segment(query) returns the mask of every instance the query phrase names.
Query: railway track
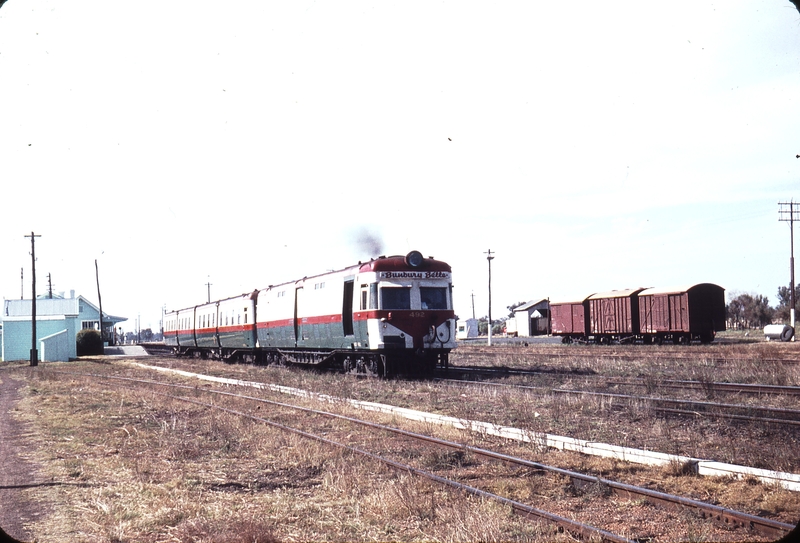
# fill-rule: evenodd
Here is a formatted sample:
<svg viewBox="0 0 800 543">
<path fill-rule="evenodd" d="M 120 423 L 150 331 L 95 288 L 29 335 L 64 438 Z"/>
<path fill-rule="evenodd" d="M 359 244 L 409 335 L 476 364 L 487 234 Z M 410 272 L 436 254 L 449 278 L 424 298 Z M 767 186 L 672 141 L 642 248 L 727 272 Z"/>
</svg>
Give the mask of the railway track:
<svg viewBox="0 0 800 543">
<path fill-rule="evenodd" d="M 592 396 L 650 403 L 656 411 L 675 415 L 696 417 L 701 416 L 791 426 L 800 426 L 800 410 L 772 407 L 678 399 L 604 392 L 567 389 L 554 387 L 550 388 L 482 382 L 482 384 L 494 386 L 512 386 L 520 388 L 547 390 L 555 394 L 566 394 Z M 746 383 L 704 382 L 698 381 L 665 379 L 658 381 L 657 388 L 684 390 L 700 390 L 706 393 L 724 393 L 735 394 L 800 396 L 800 387 Z M 550 375 L 561 372 L 557 370 L 532 370 L 490 367 L 451 366 L 447 370 L 439 369 L 436 373 L 439 378 L 446 381 L 451 374 L 501 376 Z M 648 378 L 609 378 L 579 370 L 569 369 L 564 372 L 573 375 L 590 376 L 594 375 L 603 379 L 604 384 L 635 387 L 654 388 L 653 380 Z M 161 356 L 172 353 L 172 348 L 162 344 L 144 344 L 145 349 L 151 354 Z"/>
<path fill-rule="evenodd" d="M 630 499 L 641 499 L 672 508 L 691 508 L 703 517 L 730 527 L 736 527 L 772 538 L 783 537 L 793 526 L 694 500 L 567 470 L 485 449 L 445 440 L 353 417 L 227 391 L 203 388 L 203 393 L 269 406 L 270 414 L 279 409 L 295 410 L 316 417 L 358 425 L 375 432 L 388 433 L 428 445 L 456 451 L 568 478 L 575 487 L 602 486 L 617 495 Z M 532 515 L 556 524 L 560 529 L 587 539 L 600 539 L 608 541 L 629 541 L 626 537 L 543 510 L 460 482 L 365 450 L 361 447 L 343 443 L 314 432 L 290 427 L 279 422 L 222 406 L 219 401 L 211 403 L 188 397 L 148 390 L 163 396 L 244 417 L 313 439 L 366 456 L 390 466 L 459 490 L 500 502 L 523 514 Z M 106 379 L 116 385 L 126 387 L 156 386 L 191 391 L 196 394 L 199 389 L 194 386 L 126 377 L 47 370 L 40 370 L 52 374 Z M 325 433 L 331 433 L 328 426 Z"/>
<path fill-rule="evenodd" d="M 549 393 L 588 396 L 629 401 L 644 402 L 652 406 L 654 410 L 666 413 L 696 417 L 706 417 L 748 421 L 795 427 L 800 427 L 800 410 L 794 409 L 772 407 L 741 404 L 734 404 L 644 396 L 592 391 L 578 390 L 482 381 L 472 381 L 453 379 L 440 379 L 440 381 L 450 383 L 463 383 L 473 385 L 515 388 L 542 391 Z M 756 416 L 751 413 L 769 414 L 771 416 Z"/>
<path fill-rule="evenodd" d="M 800 396 L 800 386 L 784 385 L 774 385 L 751 383 L 735 383 L 673 379 L 661 379 L 629 377 L 625 378 L 609 377 L 590 370 L 585 370 L 568 368 L 564 369 L 520 369 L 504 367 L 472 366 L 457 366 L 451 364 L 448 369 L 438 369 L 435 375 L 439 378 L 447 378 L 460 374 L 464 375 L 497 377 L 514 376 L 530 376 L 563 375 L 602 379 L 605 384 L 623 385 L 628 386 L 669 388 L 685 390 L 701 390 L 707 392 L 719 392 L 739 394 L 770 395 Z"/>
<path fill-rule="evenodd" d="M 510 356 L 534 360 L 541 358 L 565 360 L 574 359 L 590 359 L 623 362 L 639 360 L 645 357 L 660 362 L 696 362 L 702 360 L 705 364 L 722 366 L 731 364 L 750 363 L 781 365 L 800 365 L 800 355 L 791 357 L 781 357 L 765 356 L 761 353 L 738 352 L 734 354 L 721 353 L 717 346 L 710 348 L 697 345 L 666 349 L 662 349 L 652 346 L 624 346 L 618 349 L 613 346 L 584 346 L 538 345 L 531 346 L 507 345 L 490 347 L 477 345 L 469 345 L 456 348 L 451 355 L 451 363 L 465 363 L 480 362 L 487 359 L 495 359 L 499 356 Z"/>
<path fill-rule="evenodd" d="M 800 386 L 750 383 L 738 383 L 703 381 L 696 381 L 685 379 L 659 379 L 635 377 L 621 378 L 604 376 L 589 368 L 562 368 L 554 367 L 526 369 L 501 366 L 470 366 L 458 364 L 452 360 L 447 369 L 438 367 L 434 376 L 445 378 L 459 373 L 464 374 L 494 376 L 520 376 L 563 375 L 593 377 L 604 379 L 604 384 L 650 388 L 656 383 L 659 388 L 667 388 L 681 390 L 701 390 L 707 393 L 729 393 L 736 394 L 800 396 Z M 154 356 L 174 356 L 172 348 L 160 343 L 141 344 L 148 353 Z M 621 361 L 634 360 L 637 356 L 612 354 L 604 357 Z M 546 356 L 551 357 L 574 358 L 575 354 L 554 353 L 548 352 Z M 762 363 L 794 363 L 796 360 L 764 359 Z M 670 360 L 692 361 L 687 357 L 674 357 Z M 731 358 L 717 358 L 724 361 L 739 360 Z M 477 357 L 485 357 L 486 353 L 479 352 Z M 459 353 L 459 357 L 454 359 L 464 358 L 464 354 Z M 470 358 L 473 353 L 469 352 L 465 358 Z"/>
</svg>

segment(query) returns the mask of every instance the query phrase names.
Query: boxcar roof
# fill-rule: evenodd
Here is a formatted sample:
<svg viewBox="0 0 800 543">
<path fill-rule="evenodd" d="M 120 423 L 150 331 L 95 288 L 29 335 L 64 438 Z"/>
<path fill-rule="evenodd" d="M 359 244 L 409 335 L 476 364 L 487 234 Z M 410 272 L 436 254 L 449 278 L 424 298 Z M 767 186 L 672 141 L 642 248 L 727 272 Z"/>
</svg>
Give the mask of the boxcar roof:
<svg viewBox="0 0 800 543">
<path fill-rule="evenodd" d="M 721 290 L 725 290 L 721 286 L 710 283 L 700 283 L 692 285 L 687 285 L 676 287 L 654 288 L 649 288 L 642 291 L 639 295 L 642 296 L 666 294 L 677 294 L 689 292 L 689 291 L 698 287 L 708 287 Z"/>
<path fill-rule="evenodd" d="M 551 308 L 554 305 L 564 305 L 577 304 L 581 304 L 587 299 L 595 294 L 590 294 L 590 295 L 581 299 L 568 300 L 550 301 Z"/>
<path fill-rule="evenodd" d="M 595 299 L 614 298 L 629 297 L 634 294 L 636 294 L 646 289 L 644 288 L 636 288 L 638 289 L 616 290 L 602 293 L 598 293 L 590 296 L 586 299 Z"/>
</svg>

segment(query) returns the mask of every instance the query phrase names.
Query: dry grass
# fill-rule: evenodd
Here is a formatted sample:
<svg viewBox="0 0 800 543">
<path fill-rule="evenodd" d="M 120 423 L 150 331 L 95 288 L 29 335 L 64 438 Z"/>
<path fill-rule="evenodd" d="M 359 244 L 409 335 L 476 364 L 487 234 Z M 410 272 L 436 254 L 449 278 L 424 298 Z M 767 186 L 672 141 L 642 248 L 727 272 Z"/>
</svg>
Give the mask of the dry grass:
<svg viewBox="0 0 800 543">
<path fill-rule="evenodd" d="M 483 540 L 491 541 L 552 539 L 552 528 L 526 522 L 496 504 L 460 495 L 328 446 L 237 417 L 147 393 L 109 388 L 88 379 L 55 377 L 44 373 L 30 384 L 29 395 L 20 407 L 37 429 L 42 477 L 56 484 L 37 489 L 40 499 L 56 505 L 52 516 L 35 528 L 39 541 L 131 542 L 170 541 L 220 542 L 418 540 L 447 541 Z M 457 463 L 457 456 L 444 455 L 432 463 Z"/>
<path fill-rule="evenodd" d="M 556 534 L 551 525 L 522 520 L 503 506 L 443 489 L 363 458 L 244 419 L 149 393 L 122 389 L 92 379 L 59 376 L 36 371 L 20 409 L 37 430 L 42 478 L 55 484 L 31 490 L 41 499 L 57 506 L 48 520 L 35 526 L 39 541 L 188 542 L 357 541 L 546 541 L 571 539 L 567 534 Z M 285 385 L 337 396 L 374 401 L 557 434 L 739 463 L 753 460 L 791 471 L 800 466 L 796 438 L 753 425 L 661 418 L 645 404 L 623 404 L 617 400 L 484 386 L 466 388 L 427 381 L 378 381 L 283 369 L 193 361 L 191 371 Z M 534 472 L 481 463 L 462 451 L 419 450 L 399 445 L 393 448 L 400 457 L 446 475 L 455 473 L 536 506 L 589 522 L 593 515 L 604 515 L 604 527 L 637 537 L 665 538 L 665 523 L 680 531 L 683 540 L 737 539 L 711 530 L 705 521 L 678 513 L 666 519 L 649 504 L 610 499 L 601 487 L 576 491 L 568 482 Z M 795 493 L 750 481 L 695 477 L 684 465 L 654 469 L 516 443 L 429 424 L 411 422 L 388 415 L 358 412 L 358 416 L 579 471 L 647 486 L 794 523 L 800 515 L 800 499 Z M 648 360 L 622 362 L 595 358 L 546 360 L 550 369 L 567 368 L 555 385 L 578 388 L 585 385 L 584 369 L 616 375 L 647 375 Z M 53 368 L 153 378 L 152 374 L 122 363 L 99 365 L 81 362 Z M 354 411 L 345 405 L 319 403 L 249 390 L 245 392 L 353 415 Z M 290 424 L 299 416 L 264 404 L 255 413 Z M 340 439 L 360 431 L 320 422 L 315 422 Z M 615 506 L 612 518 L 596 510 L 597 498 Z M 650 364 L 662 373 L 666 365 L 657 361 Z M 515 352 L 515 363 L 522 363 L 525 353 Z M 158 375 L 160 380 L 196 381 Z M 198 391 L 183 394 L 209 400 Z M 186 366 L 184 361 L 169 361 L 174 366 Z M 664 376 L 654 374 L 653 387 Z M 243 403 L 225 402 L 249 410 Z"/>
</svg>

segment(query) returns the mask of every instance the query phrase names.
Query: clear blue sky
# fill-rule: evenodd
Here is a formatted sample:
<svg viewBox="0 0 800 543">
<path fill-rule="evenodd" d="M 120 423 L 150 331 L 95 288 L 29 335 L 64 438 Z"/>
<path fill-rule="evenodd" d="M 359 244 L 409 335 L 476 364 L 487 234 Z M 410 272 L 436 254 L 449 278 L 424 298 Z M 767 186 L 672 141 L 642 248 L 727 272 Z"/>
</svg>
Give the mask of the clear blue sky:
<svg viewBox="0 0 800 543">
<path fill-rule="evenodd" d="M 379 254 L 404 254 L 413 248 L 452 263 L 458 315 L 470 317 L 473 292 L 477 317 L 487 314 L 487 249 L 493 250 L 493 317 L 504 316 L 508 305 L 535 298 L 567 299 L 613 289 L 715 282 L 730 291 L 764 294 L 775 304 L 777 287 L 789 283 L 789 227 L 778 221 L 778 203 L 800 195 L 800 15 L 790 1 L 678 1 L 666 5 L 642 2 L 436 2 L 184 1 L 127 3 L 92 0 L 8 0 L 0 10 L 0 172 L 4 181 L 0 227 L 0 295 L 18 299 L 24 270 L 24 296 L 30 296 L 30 231 L 37 232 L 37 291 L 43 292 L 50 272 L 57 292 L 74 290 L 96 302 L 94 260 L 98 260 L 104 309 L 112 313 L 157 329 L 162 306 L 173 309 L 205 301 L 208 281 L 215 299 L 346 266 Z M 363 242 L 364 236 L 380 241 L 380 251 Z"/>
</svg>

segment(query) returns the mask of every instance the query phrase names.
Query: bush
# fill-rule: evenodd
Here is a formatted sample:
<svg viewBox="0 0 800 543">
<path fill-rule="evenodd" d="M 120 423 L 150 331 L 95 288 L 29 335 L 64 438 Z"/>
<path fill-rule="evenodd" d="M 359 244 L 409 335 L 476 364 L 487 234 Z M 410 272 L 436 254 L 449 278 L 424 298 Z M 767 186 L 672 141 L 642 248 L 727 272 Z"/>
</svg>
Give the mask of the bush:
<svg viewBox="0 0 800 543">
<path fill-rule="evenodd" d="M 78 332 L 76 338 L 77 356 L 91 355 L 100 355 L 104 354 L 103 342 L 99 331 L 91 329 L 86 329 Z"/>
</svg>

